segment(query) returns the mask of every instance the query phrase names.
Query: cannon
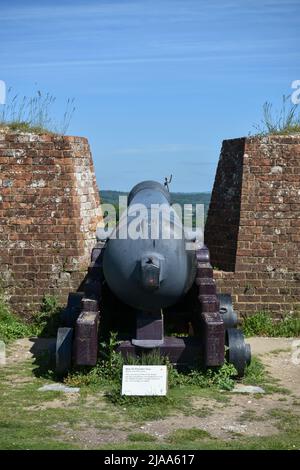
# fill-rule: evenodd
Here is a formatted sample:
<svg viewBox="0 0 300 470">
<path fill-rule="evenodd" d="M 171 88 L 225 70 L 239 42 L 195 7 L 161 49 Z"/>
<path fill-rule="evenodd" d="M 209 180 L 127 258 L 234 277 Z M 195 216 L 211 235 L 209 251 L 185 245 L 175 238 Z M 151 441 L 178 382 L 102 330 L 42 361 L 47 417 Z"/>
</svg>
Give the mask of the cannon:
<svg viewBox="0 0 300 470">
<path fill-rule="evenodd" d="M 94 366 L 98 359 L 99 337 L 110 331 L 117 330 L 119 334 L 118 351 L 125 357 L 146 354 L 154 350 L 167 357 L 178 368 L 195 367 L 200 365 L 204 368 L 221 366 L 225 359 L 234 365 L 240 377 L 251 360 L 250 346 L 246 344 L 242 333 L 237 327 L 238 319 L 229 294 L 217 294 L 208 248 L 203 243 L 203 234 L 185 229 L 180 216 L 172 207 L 168 188 L 155 181 L 142 181 L 129 192 L 127 210 L 123 212 L 117 225 L 108 233 L 98 235 L 98 241 L 91 255 L 91 262 L 85 279 L 78 292 L 69 294 L 68 303 L 62 317 L 62 324 L 58 331 L 56 349 L 56 369 L 59 374 L 64 375 L 72 366 Z"/>
</svg>

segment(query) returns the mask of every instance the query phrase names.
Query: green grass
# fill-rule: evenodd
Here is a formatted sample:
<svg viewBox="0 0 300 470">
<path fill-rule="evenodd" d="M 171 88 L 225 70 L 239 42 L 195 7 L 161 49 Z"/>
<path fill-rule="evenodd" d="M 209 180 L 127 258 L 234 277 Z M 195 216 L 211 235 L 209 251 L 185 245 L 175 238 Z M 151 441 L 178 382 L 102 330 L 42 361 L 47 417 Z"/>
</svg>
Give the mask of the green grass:
<svg viewBox="0 0 300 470">
<path fill-rule="evenodd" d="M 40 134 L 65 134 L 69 126 L 70 122 L 75 110 L 74 103 L 74 99 L 68 99 L 66 105 L 65 111 L 60 121 L 52 117 L 54 107 L 55 107 L 56 98 L 48 93 L 42 93 L 39 89 L 31 97 L 25 96 L 21 97 L 17 94 L 12 94 L 12 90 L 10 87 L 7 94 L 7 100 L 0 113 L 0 128 L 7 128 L 12 131 L 29 132 Z"/>
<path fill-rule="evenodd" d="M 226 403 L 230 401 L 230 397 L 225 391 L 230 391 L 234 384 L 234 372 L 233 367 L 227 364 L 216 370 L 210 369 L 206 371 L 196 370 L 186 373 L 179 373 L 166 361 L 168 369 L 168 383 L 169 387 L 167 396 L 161 397 L 141 396 L 121 396 L 121 373 L 124 362 L 120 356 L 113 352 L 109 362 L 100 363 L 89 371 L 75 371 L 69 374 L 65 381 L 68 385 L 84 387 L 91 390 L 97 390 L 100 386 L 104 391 L 104 397 L 108 403 L 113 404 L 116 410 L 126 411 L 127 416 L 134 421 L 142 423 L 148 420 L 162 419 L 175 413 L 180 413 L 184 415 L 189 415 L 191 410 L 191 401 L 193 397 L 205 397 L 208 401 L 214 400 Z M 246 368 L 245 377 L 241 380 L 244 384 L 260 386 L 268 393 L 280 393 L 285 394 L 289 391 L 279 386 L 276 380 L 267 373 L 261 361 L 253 356 L 251 364 Z M 143 363 L 160 364 L 164 362 L 160 356 L 156 354 L 137 360 L 131 359 L 131 363 Z M 194 409 L 194 416 L 205 417 L 212 412 L 206 408 Z"/>
<path fill-rule="evenodd" d="M 300 435 L 299 431 L 282 432 L 268 436 L 248 437 L 240 436 L 236 435 L 235 439 L 228 441 L 220 439 L 201 439 L 195 440 L 191 443 L 189 440 L 174 444 L 175 443 L 133 443 L 129 442 L 116 444 L 108 444 L 101 447 L 101 449 L 108 450 L 141 450 L 139 449 L 156 451 L 165 450 L 300 450 Z"/>
<path fill-rule="evenodd" d="M 238 421 L 242 423 L 246 423 L 252 421 L 259 421 L 261 420 L 261 416 L 257 415 L 257 413 L 253 410 L 246 410 L 246 411 L 242 413 L 238 419 Z"/>
<path fill-rule="evenodd" d="M 95 388 L 103 387 L 105 391 L 105 398 L 117 408 L 125 410 L 132 419 L 142 422 L 146 420 L 161 419 L 175 412 L 189 413 L 191 397 L 198 394 L 202 390 L 210 390 L 212 395 L 217 394 L 222 390 L 231 390 L 234 385 L 233 376 L 237 373 L 232 365 L 225 364 L 221 367 L 204 371 L 196 369 L 185 373 L 179 373 L 166 358 L 162 358 L 157 352 L 141 356 L 140 358 L 128 358 L 124 360 L 121 355 L 115 352 L 116 334 L 112 333 L 108 344 L 103 345 L 105 358 L 90 370 L 76 370 L 68 375 L 65 380 L 66 385 Z M 151 364 L 156 365 L 165 364 L 168 369 L 168 392 L 166 396 L 129 396 L 121 395 L 122 368 L 124 364 L 139 365 Z"/>
<path fill-rule="evenodd" d="M 71 429 L 75 432 L 85 423 L 98 430 L 104 430 L 123 419 L 126 423 L 126 417 L 122 411 L 116 413 L 112 406 L 104 402 L 102 397 L 94 394 L 94 405 L 90 406 L 88 398 L 92 392 L 83 389 L 73 402 L 68 402 L 68 396 L 58 392 L 39 392 L 38 388 L 47 383 L 53 382 L 52 380 L 35 376 L 35 365 L 28 361 L 20 364 L 14 364 L 0 369 L 0 449 L 74 449 L 80 447 L 80 442 L 74 443 L 69 437 L 64 437 L 65 432 Z M 18 382 L 17 378 L 28 378 L 27 382 Z M 51 407 L 51 404 L 59 400 L 60 405 Z"/>
<path fill-rule="evenodd" d="M 256 130 L 256 134 L 260 136 L 271 135 L 287 135 L 295 133 L 300 133 L 300 121 L 299 104 L 292 104 L 289 96 L 282 96 L 282 102 L 280 110 L 274 113 L 273 109 L 273 105 L 269 102 L 265 102 L 263 106 L 263 117 L 260 123 L 253 126 Z"/>
<path fill-rule="evenodd" d="M 37 334 L 39 330 L 33 325 L 27 324 L 18 317 L 16 315 L 12 314 L 7 304 L 0 294 L 0 339 L 6 343 L 16 339 L 31 336 Z"/>
<path fill-rule="evenodd" d="M 8 343 L 14 340 L 21 338 L 33 336 L 45 336 L 43 337 L 55 336 L 57 330 L 61 308 L 56 298 L 48 295 L 44 296 L 41 306 L 40 311 L 34 314 L 31 322 L 27 322 L 12 312 L 9 307 L 2 294 L 0 292 L 0 339 L 6 343 Z"/>
<path fill-rule="evenodd" d="M 6 123 L 2 122 L 0 124 L 0 129 L 3 128 L 7 128 L 12 131 L 27 132 L 38 134 L 53 134 L 46 128 L 44 128 L 40 126 L 34 126 L 32 125 L 28 122 L 10 122 Z"/>
<path fill-rule="evenodd" d="M 169 443 L 180 445 L 184 442 L 194 442 L 199 440 L 208 439 L 212 439 L 212 436 L 206 431 L 201 429 L 195 428 L 191 428 L 187 429 L 177 429 L 170 434 L 168 438 Z"/>
<path fill-rule="evenodd" d="M 71 403 L 67 395 L 57 392 L 40 393 L 37 389 L 46 383 L 54 382 L 50 377 L 36 376 L 36 365 L 28 361 L 15 364 L 0 369 L 0 449 L 78 449 L 83 447 L 80 433 L 82 429 L 111 434 L 120 430 L 127 435 L 126 441 L 102 444 L 90 443 L 89 448 L 118 449 L 182 450 L 195 449 L 291 449 L 300 447 L 300 435 L 296 419 L 293 414 L 276 409 L 269 413 L 268 417 L 278 429 L 278 434 L 267 437 L 248 438 L 236 435 L 234 440 L 214 438 L 204 430 L 193 427 L 186 429 L 179 428 L 168 434 L 162 439 L 144 432 L 134 431 L 139 428 L 142 419 L 159 419 L 165 413 L 152 414 L 146 410 L 155 407 L 159 410 L 165 408 L 165 403 L 151 403 L 140 405 L 136 403 L 129 406 L 116 405 L 104 397 L 110 386 L 97 383 L 82 386 L 80 392 Z M 172 399 L 180 405 L 168 410 L 174 414 L 183 413 L 189 416 L 195 416 L 197 412 L 191 399 L 194 396 L 205 397 L 212 407 L 219 394 L 228 401 L 232 398 L 230 394 L 211 387 L 201 388 L 194 385 L 179 385 L 172 389 Z M 257 361 L 254 368 L 247 371 L 249 381 L 259 380 L 262 385 L 269 379 Z M 23 379 L 18 382 L 17 378 Z"/>
<path fill-rule="evenodd" d="M 250 365 L 246 367 L 245 374 L 241 382 L 246 385 L 252 385 L 259 386 L 264 389 L 266 393 L 273 393 L 290 394 L 289 390 L 285 388 L 278 385 L 278 380 L 272 377 L 266 370 L 263 364 L 259 358 L 253 356 Z"/>
<path fill-rule="evenodd" d="M 279 337 L 295 337 L 300 336 L 300 317 L 297 315 L 288 315 L 282 319 L 277 321 L 273 320 L 269 313 L 265 312 L 259 312 L 245 318 L 242 326 L 245 336 L 256 336 Z"/>
<path fill-rule="evenodd" d="M 135 442 L 152 442 L 157 440 L 156 437 L 149 434 L 147 433 L 139 432 L 137 433 L 132 433 L 128 434 L 127 439 L 128 441 Z"/>
<path fill-rule="evenodd" d="M 280 431 L 289 432 L 299 432 L 300 434 L 300 424 L 299 415 L 294 414 L 291 410 L 285 410 L 278 408 L 274 408 L 268 412 L 269 416 L 274 419 L 275 419 L 275 423 L 277 427 Z"/>
</svg>

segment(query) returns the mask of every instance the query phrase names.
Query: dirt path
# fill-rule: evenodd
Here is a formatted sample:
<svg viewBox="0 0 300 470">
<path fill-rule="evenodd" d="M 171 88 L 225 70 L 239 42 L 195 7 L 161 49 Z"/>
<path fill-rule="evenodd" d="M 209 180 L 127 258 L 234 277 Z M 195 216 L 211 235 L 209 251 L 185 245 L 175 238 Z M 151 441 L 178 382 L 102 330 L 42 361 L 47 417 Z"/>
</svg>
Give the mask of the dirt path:
<svg viewBox="0 0 300 470">
<path fill-rule="evenodd" d="M 272 377 L 277 380 L 280 387 L 287 389 L 287 393 L 276 393 L 258 396 L 247 394 L 232 394 L 230 403 L 223 403 L 213 400 L 208 403 L 206 398 L 193 399 L 193 407 L 200 410 L 208 409 L 207 416 L 202 417 L 194 416 L 180 416 L 172 417 L 159 421 L 148 422 L 144 430 L 161 438 L 164 438 L 179 427 L 184 429 L 197 428 L 205 430 L 215 437 L 226 439 L 231 438 L 236 439 L 236 435 L 255 436 L 266 436 L 278 432 L 275 421 L 270 418 L 270 411 L 280 408 L 284 412 L 299 413 L 300 397 L 300 366 L 292 363 L 292 351 L 293 339 L 287 338 L 271 338 L 255 337 L 247 340 L 251 346 L 252 354 L 259 357 Z M 296 410 L 295 403 L 299 406 Z"/>
<path fill-rule="evenodd" d="M 55 347 L 55 338 L 34 338 L 25 338 L 17 340 L 11 344 L 7 348 L 7 365 L 15 364 L 16 363 L 20 363 L 32 358 L 36 355 L 44 351 L 47 351 L 51 348 Z"/>
</svg>

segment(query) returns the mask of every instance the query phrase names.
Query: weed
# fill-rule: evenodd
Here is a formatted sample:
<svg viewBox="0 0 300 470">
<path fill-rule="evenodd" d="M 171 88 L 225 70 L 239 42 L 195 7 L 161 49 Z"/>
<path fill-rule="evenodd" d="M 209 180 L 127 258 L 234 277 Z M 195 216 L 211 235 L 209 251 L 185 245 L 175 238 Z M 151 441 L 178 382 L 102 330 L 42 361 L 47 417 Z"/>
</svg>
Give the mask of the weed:
<svg viewBox="0 0 300 470">
<path fill-rule="evenodd" d="M 245 385 L 253 385 L 262 387 L 267 393 L 273 393 L 290 394 L 289 390 L 282 387 L 278 386 L 278 381 L 271 377 L 269 373 L 265 369 L 263 363 L 256 357 L 252 357 L 250 365 L 246 367 L 245 374 L 242 381 Z M 260 397 L 258 395 L 256 398 Z"/>
<path fill-rule="evenodd" d="M 1 292 L 0 294 L 0 339 L 7 342 L 21 338 L 33 336 L 39 336 L 48 337 L 55 336 L 59 323 L 61 310 L 58 301 L 55 297 L 49 295 L 45 295 L 42 301 L 42 304 L 39 312 L 34 313 L 31 323 L 26 322 L 11 311 Z"/>
<path fill-rule="evenodd" d="M 290 100 L 290 95 L 288 96 L 283 95 L 282 100 L 282 105 L 280 111 L 274 115 L 271 102 L 265 102 L 263 106 L 263 118 L 260 124 L 254 126 L 257 134 L 262 136 L 265 135 L 288 134 L 300 132 L 300 115 L 298 112 L 298 104 L 292 104 Z"/>
<path fill-rule="evenodd" d="M 201 390 L 210 389 L 217 394 L 219 390 L 229 390 L 233 388 L 234 384 L 232 376 L 236 375 L 236 369 L 231 365 L 226 363 L 221 367 L 204 371 L 197 369 L 180 372 L 174 367 L 166 357 L 161 357 L 158 350 L 135 358 L 129 356 L 125 359 L 114 350 L 118 342 L 116 333 L 112 333 L 108 342 L 102 344 L 103 355 L 104 359 L 100 360 L 96 366 L 91 369 L 78 369 L 71 372 L 65 379 L 65 383 L 72 386 L 88 386 L 101 387 L 105 389 L 105 397 L 109 402 L 126 410 L 133 419 L 140 420 L 163 418 L 176 409 L 186 413 L 190 408 L 190 395 L 197 394 Z M 166 365 L 168 369 L 168 384 L 169 388 L 167 396 L 129 396 L 121 395 L 121 389 L 122 369 L 124 364 L 135 365 Z"/>
<path fill-rule="evenodd" d="M 9 307 L 1 294 L 0 295 L 0 339 L 5 342 L 9 342 L 20 338 L 37 335 L 38 329 L 35 325 L 26 323 L 16 315 L 11 312 Z"/>
<path fill-rule="evenodd" d="M 14 131 L 42 133 L 49 133 L 65 134 L 69 126 L 70 122 L 75 110 L 74 103 L 74 99 L 68 99 L 63 117 L 59 125 L 51 118 L 51 110 L 57 98 L 48 93 L 44 94 L 39 90 L 31 97 L 24 96 L 20 98 L 18 94 L 12 95 L 12 89 L 8 88 L 7 101 L 0 115 L 0 127 L 7 127 Z"/>
<path fill-rule="evenodd" d="M 57 298 L 54 296 L 46 294 L 43 298 L 40 309 L 33 317 L 33 322 L 39 330 L 41 336 L 46 337 L 56 336 L 57 330 L 59 326 L 62 309 Z"/>
<path fill-rule="evenodd" d="M 268 413 L 270 417 L 276 420 L 276 423 L 279 430 L 288 432 L 297 431 L 299 432 L 299 415 L 293 413 L 289 410 L 285 410 L 278 408 L 279 409 L 275 408 L 271 410 Z"/>
<path fill-rule="evenodd" d="M 293 337 L 300 336 L 300 317 L 295 315 L 288 315 L 282 319 L 275 321 L 271 318 L 270 314 L 266 312 L 257 312 L 255 314 L 245 318 L 243 322 L 243 330 L 245 335 L 249 336 L 288 337 Z"/>
<path fill-rule="evenodd" d="M 211 387 L 224 390 L 231 390 L 235 384 L 232 378 L 236 373 L 234 366 L 226 363 L 222 366 L 218 368 L 209 368 L 205 371 L 199 369 L 195 369 L 184 372 L 180 372 L 172 365 L 167 357 L 162 357 L 157 350 L 136 358 L 129 356 L 126 359 L 114 350 L 118 342 L 116 333 L 111 333 L 108 343 L 101 343 L 104 359 L 99 361 L 97 365 L 91 369 L 81 369 L 72 371 L 64 381 L 69 385 L 76 386 L 101 383 L 104 384 L 115 384 L 120 393 L 120 389 L 123 365 L 166 365 L 168 369 L 168 379 L 169 387 L 171 388 L 189 385 L 201 388 Z M 113 401 L 117 402 L 115 391 L 112 393 Z M 125 397 L 119 399 L 124 403 Z"/>
<path fill-rule="evenodd" d="M 176 444 L 181 444 L 185 442 L 190 443 L 188 442 L 193 442 L 199 440 L 207 439 L 211 439 L 212 437 L 207 431 L 200 429 L 195 428 L 192 428 L 188 429 L 177 429 L 169 435 L 168 440 L 170 442 Z"/>
<path fill-rule="evenodd" d="M 242 423 L 253 421 L 259 421 L 261 418 L 261 416 L 258 416 L 254 410 L 249 409 L 247 410 L 246 410 L 239 416 L 238 421 Z"/>
<path fill-rule="evenodd" d="M 140 432 L 138 433 L 132 433 L 127 436 L 127 440 L 129 441 L 136 442 L 151 442 L 156 441 L 156 438 L 153 436 L 147 433 Z"/>
</svg>

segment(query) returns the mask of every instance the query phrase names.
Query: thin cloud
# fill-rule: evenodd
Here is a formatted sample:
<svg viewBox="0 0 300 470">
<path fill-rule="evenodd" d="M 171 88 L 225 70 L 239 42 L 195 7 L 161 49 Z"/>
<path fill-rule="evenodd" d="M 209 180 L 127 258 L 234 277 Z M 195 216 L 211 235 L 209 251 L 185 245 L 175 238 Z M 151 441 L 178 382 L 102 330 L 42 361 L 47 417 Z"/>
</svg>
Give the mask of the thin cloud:
<svg viewBox="0 0 300 470">
<path fill-rule="evenodd" d="M 111 154 L 116 155 L 144 155 L 158 153 L 172 153 L 193 152 L 197 152 L 207 150 L 208 147 L 202 146 L 183 144 L 174 143 L 172 144 L 163 144 L 155 146 L 140 147 L 124 148 L 116 149 L 112 150 Z"/>
<path fill-rule="evenodd" d="M 267 60 L 284 58 L 287 59 L 299 58 L 299 52 L 292 52 L 278 51 L 274 54 L 253 52 L 253 53 L 230 54 L 226 55 L 220 53 L 220 55 L 217 54 L 201 56 L 194 56 L 188 57 L 184 56 L 162 57 L 163 56 L 151 57 L 123 58 L 83 60 L 66 60 L 58 61 L 32 62 L 28 61 L 23 63 L 2 64 L 2 69 L 35 68 L 75 67 L 89 67 L 104 66 L 127 65 L 135 65 L 151 63 L 202 62 L 214 60 L 224 60 L 247 61 L 254 58 L 256 64 L 257 60 Z"/>
</svg>

